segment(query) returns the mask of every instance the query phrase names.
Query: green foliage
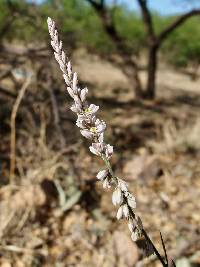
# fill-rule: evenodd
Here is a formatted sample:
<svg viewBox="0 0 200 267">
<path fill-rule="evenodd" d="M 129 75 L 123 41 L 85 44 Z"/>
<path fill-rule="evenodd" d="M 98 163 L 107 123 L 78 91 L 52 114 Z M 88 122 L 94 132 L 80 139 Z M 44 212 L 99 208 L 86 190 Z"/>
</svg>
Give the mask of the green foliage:
<svg viewBox="0 0 200 267">
<path fill-rule="evenodd" d="M 131 53 L 139 53 L 145 45 L 145 33 L 143 24 L 141 20 L 140 16 L 139 16 L 133 12 L 131 12 L 125 8 L 121 6 L 121 7 L 116 8 L 115 13 L 115 22 L 119 33 L 124 39 L 126 43 L 127 49 Z"/>
<path fill-rule="evenodd" d="M 47 33 L 46 17 L 51 16 L 57 23 L 62 30 L 62 38 L 69 46 L 76 47 L 85 47 L 90 50 L 97 53 L 108 53 L 114 49 L 112 43 L 104 31 L 102 27 L 101 22 L 98 17 L 94 11 L 85 1 L 79 0 L 69 0 L 67 1 L 63 0 L 59 1 L 59 5 L 53 5 L 51 0 L 46 0 L 40 7 L 42 22 L 41 21 L 43 31 Z"/>
<path fill-rule="evenodd" d="M 188 65 L 188 63 L 193 62 L 199 63 L 200 61 L 200 30 L 199 26 L 200 22 L 200 18 L 198 17 L 193 17 L 188 20 L 185 24 L 175 30 L 168 38 L 165 43 L 163 47 L 163 51 L 167 58 L 169 62 L 179 67 L 184 67 Z"/>
<path fill-rule="evenodd" d="M 52 0 L 45 0 L 39 5 L 31 4 L 31 1 L 21 0 L 12 0 L 12 10 L 6 0 L 0 0 L 0 34 L 8 23 L 8 28 L 1 37 L 1 42 L 5 39 L 10 41 L 14 40 L 18 40 L 26 42 L 33 42 L 37 41 L 42 43 L 46 42 L 49 38 L 47 30 L 46 19 L 49 16 L 53 18 L 62 30 L 62 39 L 64 39 L 65 43 L 72 47 L 84 47 L 93 52 L 101 54 L 109 54 L 115 51 L 115 46 L 104 31 L 100 20 L 93 8 L 85 1 L 81 0 L 62 0 L 58 1 Z M 177 66 L 185 66 L 190 62 L 195 62 L 200 60 L 200 30 L 199 26 L 200 21 L 200 17 L 192 17 L 184 24 L 171 33 L 163 45 L 161 51 L 168 62 Z M 118 32 L 123 38 L 128 51 L 132 54 L 141 54 L 146 47 L 146 36 L 144 26 L 140 16 L 129 10 L 123 6 L 118 6 L 113 9 L 113 18 Z M 161 32 L 176 17 L 162 17 L 155 13 L 153 15 L 153 22 L 157 33 Z M 13 7 L 16 12 L 14 19 L 10 20 L 13 16 Z"/>
</svg>

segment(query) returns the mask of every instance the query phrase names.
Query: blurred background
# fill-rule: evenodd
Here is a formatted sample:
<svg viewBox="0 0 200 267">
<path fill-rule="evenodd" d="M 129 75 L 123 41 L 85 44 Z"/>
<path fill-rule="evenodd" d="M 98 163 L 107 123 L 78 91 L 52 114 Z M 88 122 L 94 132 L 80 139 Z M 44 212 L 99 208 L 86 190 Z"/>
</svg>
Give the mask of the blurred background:
<svg viewBox="0 0 200 267">
<path fill-rule="evenodd" d="M 163 236 L 169 256 L 175 260 L 177 267 L 200 267 L 200 157 L 200 90 L 199 86 L 200 70 L 200 1 L 184 0 L 104 0 L 39 0 L 35 1 L 15 0 L 0 0 L 0 267 L 125 267 L 160 266 L 155 257 L 144 258 L 144 251 L 131 241 L 125 221 L 116 221 L 116 211 L 111 202 L 111 192 L 105 192 L 97 182 L 95 176 L 103 166 L 101 161 L 88 152 L 88 142 L 83 139 L 75 125 L 76 118 L 69 109 L 71 102 L 66 90 L 61 73 L 52 53 L 46 22 L 48 15 L 55 20 L 67 54 L 71 60 L 74 68 L 79 73 L 80 86 L 88 86 L 90 101 L 100 106 L 99 116 L 108 123 L 106 140 L 114 146 L 113 167 L 117 174 L 129 183 L 130 191 L 136 196 L 139 214 L 149 235 L 161 251 L 160 230 Z"/>
</svg>

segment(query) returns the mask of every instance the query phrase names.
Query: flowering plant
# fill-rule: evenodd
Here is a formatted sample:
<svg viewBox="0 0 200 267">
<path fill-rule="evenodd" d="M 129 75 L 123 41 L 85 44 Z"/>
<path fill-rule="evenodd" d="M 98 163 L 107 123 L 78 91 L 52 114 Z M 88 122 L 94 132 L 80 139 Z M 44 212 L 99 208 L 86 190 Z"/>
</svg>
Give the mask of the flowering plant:
<svg viewBox="0 0 200 267">
<path fill-rule="evenodd" d="M 63 77 L 67 86 L 67 90 L 74 102 L 70 109 L 77 115 L 76 125 L 80 128 L 80 132 L 83 136 L 91 141 L 90 150 L 94 155 L 101 157 L 105 164 L 105 169 L 98 172 L 97 179 L 102 182 L 103 188 L 113 188 L 112 199 L 113 205 L 118 206 L 118 210 L 116 216 L 118 220 L 123 218 L 127 221 L 129 229 L 131 233 L 131 237 L 133 241 L 137 241 L 137 239 L 143 236 L 147 242 L 151 247 L 161 262 L 163 266 L 168 266 L 168 260 L 166 264 L 164 261 L 144 229 L 140 217 L 135 213 L 136 205 L 135 197 L 129 192 L 127 183 L 120 178 L 116 177 L 111 166 L 110 160 L 113 154 L 113 146 L 105 142 L 104 135 L 106 128 L 106 123 L 98 118 L 96 114 L 99 109 L 97 105 L 88 103 L 87 99 L 88 89 L 86 88 L 81 89 L 78 85 L 77 73 L 72 71 L 72 67 L 62 48 L 62 41 L 59 40 L 58 33 L 54 21 L 49 17 L 47 21 L 50 36 L 55 58 L 57 61 L 63 74 Z M 164 244 L 162 241 L 165 252 L 166 252 Z"/>
</svg>

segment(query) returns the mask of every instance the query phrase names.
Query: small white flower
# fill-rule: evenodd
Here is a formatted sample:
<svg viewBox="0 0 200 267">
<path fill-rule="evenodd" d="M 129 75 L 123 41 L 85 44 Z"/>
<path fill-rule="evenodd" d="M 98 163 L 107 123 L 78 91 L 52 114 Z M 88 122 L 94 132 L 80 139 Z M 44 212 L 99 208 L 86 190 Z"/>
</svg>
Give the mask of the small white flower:
<svg viewBox="0 0 200 267">
<path fill-rule="evenodd" d="M 85 120 L 82 115 L 78 115 L 77 122 L 76 120 L 76 124 L 79 128 L 84 129 L 88 127 L 86 126 L 90 124 L 90 119 L 86 117 Z"/>
<path fill-rule="evenodd" d="M 56 52 L 57 54 L 58 52 L 58 48 L 56 44 L 55 45 L 54 41 L 51 41 L 51 45 Z"/>
<path fill-rule="evenodd" d="M 94 154 L 100 156 L 103 151 L 104 147 L 104 144 L 102 143 L 92 143 L 92 146 L 89 147 L 90 151 Z"/>
<path fill-rule="evenodd" d="M 73 99 L 74 97 L 74 93 L 71 87 L 67 87 L 67 90 L 69 94 Z"/>
<path fill-rule="evenodd" d="M 135 227 L 132 220 L 130 221 L 129 219 L 128 226 L 128 227 L 131 233 L 134 231 Z"/>
<path fill-rule="evenodd" d="M 86 122 L 77 120 L 76 124 L 77 126 L 78 127 L 82 129 L 85 129 L 86 127 L 85 123 Z"/>
<path fill-rule="evenodd" d="M 90 131 L 86 129 L 84 129 L 80 131 L 83 136 L 88 139 L 92 139 L 94 135 L 95 134 Z"/>
<path fill-rule="evenodd" d="M 63 74 L 63 79 L 64 77 L 65 82 L 69 87 L 70 83 L 69 79 L 66 74 Z"/>
<path fill-rule="evenodd" d="M 62 41 L 60 39 L 59 46 L 60 51 L 62 48 Z"/>
<path fill-rule="evenodd" d="M 81 100 L 83 103 L 86 99 L 86 96 L 88 92 L 88 90 L 89 89 L 85 88 L 81 90 L 80 95 Z"/>
<path fill-rule="evenodd" d="M 58 32 L 56 28 L 54 31 L 54 36 L 53 36 L 55 44 L 58 46 L 58 42 L 59 44 L 58 39 Z"/>
<path fill-rule="evenodd" d="M 54 52 L 54 54 L 55 58 L 59 65 L 60 67 L 60 57 L 58 53 L 56 52 Z M 57 49 L 59 49 L 58 46 Z"/>
<path fill-rule="evenodd" d="M 100 107 L 93 104 L 90 104 L 89 109 L 88 107 L 88 112 L 92 114 L 96 113 L 98 110 L 99 108 Z"/>
<path fill-rule="evenodd" d="M 66 56 L 64 51 L 62 51 L 61 55 L 63 63 L 65 64 L 66 62 Z"/>
<path fill-rule="evenodd" d="M 103 171 L 99 171 L 96 177 L 98 178 L 96 179 L 103 180 L 108 176 L 109 171 L 107 170 L 101 170 Z"/>
<path fill-rule="evenodd" d="M 77 113 L 79 113 L 81 111 L 79 107 L 78 108 L 75 104 L 73 105 L 72 105 L 70 109 L 74 112 Z"/>
<path fill-rule="evenodd" d="M 119 187 L 117 187 L 113 193 L 112 196 L 112 201 L 113 205 L 117 206 L 115 205 L 120 204 L 121 204 L 123 200 L 122 192 L 121 191 Z"/>
<path fill-rule="evenodd" d="M 128 184 L 124 181 L 118 178 L 118 185 L 123 192 L 128 192 Z M 126 194 L 125 195 L 126 197 Z"/>
<path fill-rule="evenodd" d="M 129 206 L 134 209 L 136 208 L 136 201 L 134 196 L 129 193 L 128 198 L 127 196 L 127 201 Z"/>
<path fill-rule="evenodd" d="M 97 119 L 95 123 L 96 128 L 96 132 L 100 134 L 101 133 L 105 131 L 106 127 L 106 123 L 103 121 L 101 121 Z"/>
<path fill-rule="evenodd" d="M 106 153 L 106 158 L 109 159 L 110 159 L 113 153 L 113 146 L 112 146 L 108 144 L 106 146 L 105 155 Z"/>
<path fill-rule="evenodd" d="M 76 96 L 75 94 L 73 98 L 75 103 L 81 110 L 82 108 L 82 103 L 80 99 L 77 95 Z"/>
<path fill-rule="evenodd" d="M 103 143 L 104 139 L 104 133 L 103 132 L 99 134 L 101 135 L 98 136 L 98 139 L 99 143 Z"/>
<path fill-rule="evenodd" d="M 89 149 L 91 152 L 92 153 L 96 155 L 100 155 L 100 153 L 92 146 L 90 146 Z"/>
<path fill-rule="evenodd" d="M 72 88 L 75 94 L 77 94 L 77 87 L 78 81 L 77 74 L 75 71 L 73 75 L 73 80 L 72 84 L 73 84 Z"/>
<path fill-rule="evenodd" d="M 121 207 L 123 207 L 123 213 L 126 219 L 129 215 L 129 210 L 127 204 L 125 204 Z"/>
<path fill-rule="evenodd" d="M 120 206 L 117 212 L 116 218 L 119 220 L 120 219 L 123 217 L 123 208 L 124 207 Z"/>
<path fill-rule="evenodd" d="M 66 67 L 62 60 L 62 59 L 61 57 L 59 61 L 59 65 L 62 72 L 65 73 L 66 71 Z M 60 57 L 60 55 L 58 56 Z"/>
<path fill-rule="evenodd" d="M 131 235 L 131 238 L 135 243 L 138 239 L 139 235 L 137 230 L 135 229 L 134 233 L 133 231 Z"/>
<path fill-rule="evenodd" d="M 70 78 L 71 80 L 72 75 L 72 71 L 71 62 L 69 61 L 67 65 L 67 71 L 68 75 Z"/>
<path fill-rule="evenodd" d="M 111 187 L 110 183 L 107 177 L 106 179 L 104 179 L 103 183 L 103 187 L 104 189 L 109 188 Z"/>
</svg>

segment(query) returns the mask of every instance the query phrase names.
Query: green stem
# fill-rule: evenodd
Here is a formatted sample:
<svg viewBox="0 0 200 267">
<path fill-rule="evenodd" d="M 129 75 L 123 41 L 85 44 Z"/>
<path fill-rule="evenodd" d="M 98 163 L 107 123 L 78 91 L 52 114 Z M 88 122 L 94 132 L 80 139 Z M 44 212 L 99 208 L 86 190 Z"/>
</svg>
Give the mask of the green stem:
<svg viewBox="0 0 200 267">
<path fill-rule="evenodd" d="M 103 155 L 101 156 L 110 174 L 112 178 L 113 178 L 116 183 L 117 183 L 117 179 L 114 175 L 114 173 L 112 169 L 111 165 L 109 161 L 105 156 L 106 155 Z"/>
</svg>

